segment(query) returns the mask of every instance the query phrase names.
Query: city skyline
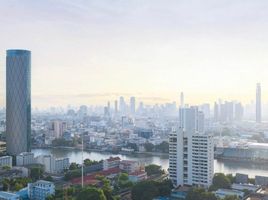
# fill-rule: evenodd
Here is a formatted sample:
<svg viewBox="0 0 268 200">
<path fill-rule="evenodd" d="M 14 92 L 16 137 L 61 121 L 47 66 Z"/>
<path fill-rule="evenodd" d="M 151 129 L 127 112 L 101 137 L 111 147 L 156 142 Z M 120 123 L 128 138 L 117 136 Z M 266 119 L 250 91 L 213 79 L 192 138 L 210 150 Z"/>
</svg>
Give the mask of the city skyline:
<svg viewBox="0 0 268 200">
<path fill-rule="evenodd" d="M 266 42 L 268 38 L 268 30 L 265 25 L 268 14 L 266 10 L 268 3 L 264 1 L 253 2 L 249 1 L 245 2 L 240 0 L 235 2 L 225 1 L 218 3 L 211 1 L 200 3 L 196 1 L 170 1 L 167 5 L 166 1 L 130 1 L 126 2 L 118 1 L 65 1 L 23 2 L 14 0 L 2 2 L 0 28 L 1 32 L 0 65 L 0 80 L 1 84 L 0 93 L 0 107 L 5 106 L 5 68 L 4 55 L 6 49 L 15 48 L 31 49 L 33 55 L 32 66 L 32 107 L 49 107 L 53 105 L 59 106 L 70 104 L 104 104 L 109 100 L 116 99 L 120 96 L 134 96 L 144 101 L 152 104 L 173 101 L 179 102 L 179 91 L 184 91 L 186 96 L 185 102 L 193 105 L 205 102 L 212 103 L 218 99 L 234 99 L 246 103 L 254 100 L 255 89 L 254 85 L 259 81 L 262 85 L 262 102 L 266 103 L 268 99 L 268 81 L 264 72 L 268 63 Z M 20 35 L 15 34 L 20 31 Z"/>
</svg>

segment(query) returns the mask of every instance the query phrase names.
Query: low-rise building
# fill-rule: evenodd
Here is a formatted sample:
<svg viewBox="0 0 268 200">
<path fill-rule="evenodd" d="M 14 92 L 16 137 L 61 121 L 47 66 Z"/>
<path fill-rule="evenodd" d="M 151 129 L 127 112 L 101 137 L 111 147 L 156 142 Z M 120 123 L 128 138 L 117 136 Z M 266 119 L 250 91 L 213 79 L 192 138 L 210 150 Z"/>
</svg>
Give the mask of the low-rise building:
<svg viewBox="0 0 268 200">
<path fill-rule="evenodd" d="M 68 169 L 70 164 L 69 162 L 69 158 L 57 158 L 59 159 L 55 159 L 54 164 L 54 173 L 61 173 L 66 169 Z"/>
<path fill-rule="evenodd" d="M 1 157 L 0 158 L 0 166 L 7 166 L 12 167 L 12 157 L 10 156 L 3 156 Z"/>
<path fill-rule="evenodd" d="M 239 190 L 242 191 L 247 190 L 252 192 L 256 192 L 259 188 L 260 190 L 260 186 L 258 186 L 250 184 L 235 184 L 235 183 L 231 185 L 231 189 L 235 190 Z"/>
<path fill-rule="evenodd" d="M 0 191 L 0 200 L 20 200 L 21 199 L 19 195 L 12 193 L 8 192 Z"/>
<path fill-rule="evenodd" d="M 142 181 L 147 179 L 147 172 L 143 171 L 136 171 L 129 174 L 129 180 L 133 182 L 137 182 Z"/>
<path fill-rule="evenodd" d="M 34 183 L 29 183 L 28 186 L 28 195 L 29 199 L 40 200 L 45 200 L 48 196 L 56 194 L 55 193 L 55 186 L 52 182 L 41 180 L 38 181 Z"/>
<path fill-rule="evenodd" d="M 29 165 L 34 163 L 34 153 L 30 152 L 23 152 L 16 156 L 16 165 L 18 166 L 22 166 Z"/>
<path fill-rule="evenodd" d="M 126 160 L 122 160 L 119 165 L 119 168 L 124 171 L 128 173 L 130 173 L 140 170 L 140 164 L 136 161 Z"/>
<path fill-rule="evenodd" d="M 111 157 L 103 161 L 103 170 L 108 170 L 112 168 L 118 168 L 120 164 L 120 160 L 122 160 L 118 157 Z"/>
<path fill-rule="evenodd" d="M 244 192 L 236 190 L 226 189 L 219 189 L 213 193 L 215 194 L 215 195 L 221 199 L 223 199 L 227 196 L 236 196 L 240 198 L 241 200 L 244 196 Z"/>
</svg>

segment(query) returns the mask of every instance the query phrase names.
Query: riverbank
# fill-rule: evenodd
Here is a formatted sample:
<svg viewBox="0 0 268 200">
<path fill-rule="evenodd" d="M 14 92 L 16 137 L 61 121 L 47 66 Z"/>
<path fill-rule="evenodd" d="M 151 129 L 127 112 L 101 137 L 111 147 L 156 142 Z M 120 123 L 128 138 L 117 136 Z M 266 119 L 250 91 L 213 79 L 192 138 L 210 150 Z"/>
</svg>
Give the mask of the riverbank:
<svg viewBox="0 0 268 200">
<path fill-rule="evenodd" d="M 154 152 L 130 152 L 132 153 L 117 152 L 105 151 L 98 149 L 91 149 L 85 148 L 84 151 L 87 152 L 99 152 L 110 153 L 116 155 L 119 153 L 123 155 L 139 155 L 156 156 L 167 156 L 167 158 L 169 154 L 168 153 Z M 65 149 L 78 150 L 82 150 L 82 148 L 80 147 L 74 147 L 58 146 L 48 146 L 44 147 L 32 147 L 32 149 Z"/>
</svg>

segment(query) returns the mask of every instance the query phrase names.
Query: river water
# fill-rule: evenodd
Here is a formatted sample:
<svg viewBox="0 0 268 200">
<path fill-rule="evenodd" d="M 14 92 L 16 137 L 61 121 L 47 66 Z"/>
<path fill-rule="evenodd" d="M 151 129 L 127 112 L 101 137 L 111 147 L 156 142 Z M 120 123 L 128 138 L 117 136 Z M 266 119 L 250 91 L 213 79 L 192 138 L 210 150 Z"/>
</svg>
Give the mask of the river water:
<svg viewBox="0 0 268 200">
<path fill-rule="evenodd" d="M 257 164 L 245 162 L 234 161 L 230 161 L 224 160 L 225 161 L 214 160 L 214 173 L 221 172 L 227 174 L 231 173 L 233 174 L 238 173 L 242 173 L 247 174 L 251 177 L 255 177 L 255 175 L 268 176 L 268 164 Z M 125 160 L 132 160 L 139 161 L 145 164 L 156 164 L 162 166 L 163 169 L 168 170 L 168 156 L 166 155 L 159 156 L 143 155 L 127 155 L 115 154 L 104 152 L 90 152 L 84 151 L 84 159 L 88 158 L 92 160 L 97 160 L 97 161 L 109 158 L 111 156 L 117 156 Z M 66 149 L 33 149 L 32 152 L 35 153 L 35 156 L 41 155 L 50 154 L 57 158 L 64 157 L 68 157 L 70 160 L 70 162 L 75 162 L 81 164 L 82 150 Z"/>
</svg>

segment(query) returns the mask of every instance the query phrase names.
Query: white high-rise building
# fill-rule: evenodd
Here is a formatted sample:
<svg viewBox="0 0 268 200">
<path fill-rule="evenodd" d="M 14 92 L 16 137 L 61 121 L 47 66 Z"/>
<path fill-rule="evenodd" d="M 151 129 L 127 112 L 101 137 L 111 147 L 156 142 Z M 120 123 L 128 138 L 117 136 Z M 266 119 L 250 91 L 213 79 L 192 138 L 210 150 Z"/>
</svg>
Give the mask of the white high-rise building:
<svg viewBox="0 0 268 200">
<path fill-rule="evenodd" d="M 130 100 L 130 110 L 131 114 L 135 114 L 136 108 L 135 97 L 131 97 Z"/>
<path fill-rule="evenodd" d="M 180 108 L 180 121 L 179 126 L 170 133 L 169 138 L 169 174 L 170 178 L 175 186 L 184 185 L 196 185 L 207 188 L 212 184 L 212 180 L 214 172 L 213 161 L 214 163 L 214 151 L 213 136 L 209 134 L 204 134 L 204 114 L 201 112 L 199 112 L 197 107 L 192 107 L 188 108 Z"/>
<path fill-rule="evenodd" d="M 34 153 L 30 152 L 23 152 L 16 156 L 16 165 L 19 166 L 23 166 L 33 164 L 35 162 L 34 159 Z"/>
<path fill-rule="evenodd" d="M 12 167 L 12 157 L 10 156 L 3 156 L 1 157 L 0 158 L 0 166 L 7 166 Z"/>
</svg>

